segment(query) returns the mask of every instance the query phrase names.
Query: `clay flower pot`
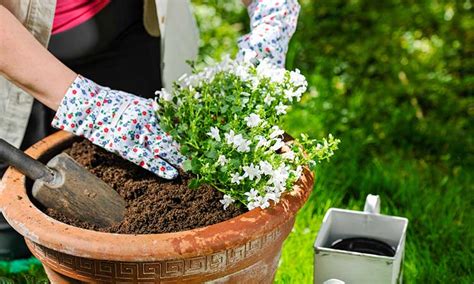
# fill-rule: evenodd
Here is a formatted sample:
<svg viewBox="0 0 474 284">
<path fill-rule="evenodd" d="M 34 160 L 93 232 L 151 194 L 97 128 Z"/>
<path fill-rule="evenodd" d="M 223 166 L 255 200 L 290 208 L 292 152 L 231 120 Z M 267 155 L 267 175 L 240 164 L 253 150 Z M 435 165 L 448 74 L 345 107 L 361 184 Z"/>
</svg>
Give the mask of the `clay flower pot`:
<svg viewBox="0 0 474 284">
<path fill-rule="evenodd" d="M 279 260 L 282 244 L 294 225 L 295 215 L 308 198 L 313 186 L 313 174 L 306 169 L 292 192 L 285 195 L 277 205 L 264 210 L 257 208 L 232 219 L 214 225 L 181 232 L 143 235 L 132 235 L 104 233 L 83 229 L 67 225 L 49 217 L 38 209 L 29 197 L 29 183 L 21 173 L 11 168 L 5 174 L 0 191 L 1 207 L 6 218 L 13 228 L 23 235 L 31 251 L 43 264 L 51 278 L 61 283 L 70 282 L 74 279 L 87 282 L 153 283 L 166 282 L 203 282 L 208 281 L 245 283 L 272 283 Z M 42 140 L 26 151 L 30 156 L 44 161 L 69 146 L 74 141 L 74 137 L 64 132 L 59 132 Z"/>
</svg>

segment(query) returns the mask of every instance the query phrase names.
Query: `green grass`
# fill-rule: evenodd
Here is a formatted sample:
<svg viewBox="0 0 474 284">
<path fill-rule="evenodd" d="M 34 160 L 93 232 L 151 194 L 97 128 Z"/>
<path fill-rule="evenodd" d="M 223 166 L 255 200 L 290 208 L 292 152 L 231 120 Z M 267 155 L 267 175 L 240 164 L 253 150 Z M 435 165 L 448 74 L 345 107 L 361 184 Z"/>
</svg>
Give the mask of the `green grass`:
<svg viewBox="0 0 474 284">
<path fill-rule="evenodd" d="M 292 40 L 287 58 L 287 68 L 299 68 L 308 80 L 311 89 L 302 102 L 289 113 L 285 128 L 293 135 L 305 132 L 317 138 L 332 133 L 343 141 L 332 162 L 321 164 L 316 174 L 316 184 L 310 199 L 298 215 L 294 230 L 285 243 L 280 266 L 276 278 L 276 283 L 312 283 L 313 263 L 313 243 L 325 212 L 332 207 L 362 210 L 367 193 L 380 194 L 382 202 L 382 213 L 407 217 L 409 221 L 404 268 L 405 283 L 474 283 L 472 265 L 474 261 L 473 225 L 474 119 L 472 42 L 474 26 L 471 1 L 393 0 L 380 1 L 362 0 L 300 0 L 302 7 L 297 31 Z M 202 38 L 200 65 L 210 64 L 224 54 L 236 52 L 235 40 L 244 33 L 248 24 L 246 13 L 238 1 L 196 0 L 194 4 Z M 0 276 L 5 275 L 0 268 Z"/>
<path fill-rule="evenodd" d="M 41 265 L 39 261 L 34 258 L 29 259 L 19 260 L 11 261 L 13 262 L 0 261 L 0 284 L 12 284 L 16 283 L 33 284 L 40 284 L 49 282 Z"/>
<path fill-rule="evenodd" d="M 415 161 L 408 161 L 394 158 L 387 161 L 373 159 L 364 165 L 342 158 L 334 160 L 332 164 L 323 166 L 317 174 L 317 181 L 314 191 L 306 205 L 298 215 L 294 231 L 285 243 L 281 265 L 277 275 L 277 283 L 312 283 L 313 255 L 312 246 L 324 214 L 331 207 L 335 207 L 362 210 L 364 203 L 364 198 L 367 193 L 378 193 L 382 200 L 382 213 L 407 217 L 410 221 L 408 230 L 404 269 L 404 278 L 406 283 L 472 283 L 471 267 L 472 263 L 472 236 L 467 225 L 463 219 L 468 217 L 466 211 L 469 207 L 470 199 L 462 196 L 468 193 L 464 190 L 472 183 L 472 178 L 465 173 L 460 174 L 459 178 L 451 180 L 422 169 Z"/>
</svg>

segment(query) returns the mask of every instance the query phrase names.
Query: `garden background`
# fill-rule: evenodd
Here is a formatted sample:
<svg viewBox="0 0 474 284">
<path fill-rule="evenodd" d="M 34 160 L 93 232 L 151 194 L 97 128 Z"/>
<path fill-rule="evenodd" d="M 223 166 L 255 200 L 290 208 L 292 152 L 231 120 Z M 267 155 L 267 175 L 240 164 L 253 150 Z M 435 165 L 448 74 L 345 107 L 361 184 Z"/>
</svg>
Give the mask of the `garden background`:
<svg viewBox="0 0 474 284">
<path fill-rule="evenodd" d="M 473 84 L 474 22 L 472 16 L 472 4 L 469 0 L 451 1 L 423 0 L 386 0 L 382 1 L 360 0 L 300 0 L 302 7 L 297 30 L 291 42 L 287 57 L 287 69 L 299 68 L 307 78 L 310 88 L 300 104 L 292 109 L 287 116 L 285 128 L 292 136 L 304 132 L 314 137 L 321 137 L 331 133 L 343 141 L 331 162 L 321 164 L 316 174 L 316 184 L 309 201 L 299 214 L 293 231 L 285 244 L 275 283 L 312 283 L 313 263 L 313 243 L 325 212 L 331 207 L 362 210 L 366 194 L 380 194 L 382 202 L 382 213 L 407 217 L 409 221 L 404 268 L 405 283 L 473 283 L 474 244 L 473 231 L 474 113 Z M 193 2 L 201 34 L 201 55 L 198 65 L 211 64 L 227 53 L 236 54 L 236 39 L 248 30 L 248 17 L 240 1 L 198 0 Z M 21 283 L 36 283 L 45 277 L 36 260 L 20 263 L 0 262 L 0 275 Z"/>
</svg>

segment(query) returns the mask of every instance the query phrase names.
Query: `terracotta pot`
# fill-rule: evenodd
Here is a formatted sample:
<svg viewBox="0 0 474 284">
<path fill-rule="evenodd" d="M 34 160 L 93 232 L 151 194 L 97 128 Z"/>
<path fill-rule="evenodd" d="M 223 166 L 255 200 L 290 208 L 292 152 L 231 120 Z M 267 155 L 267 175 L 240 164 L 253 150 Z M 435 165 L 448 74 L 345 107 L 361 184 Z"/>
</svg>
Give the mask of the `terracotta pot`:
<svg viewBox="0 0 474 284">
<path fill-rule="evenodd" d="M 224 222 L 197 229 L 173 233 L 141 235 L 132 235 L 103 233 L 70 226 L 51 218 L 38 209 L 31 201 L 28 193 L 29 183 L 21 173 L 10 168 L 4 177 L 0 192 L 1 204 L 5 217 L 15 230 L 24 236 L 31 251 L 40 260 L 57 282 L 69 283 L 75 279 L 86 282 L 109 282 L 132 283 L 142 282 L 153 283 L 199 282 L 214 281 L 221 283 L 271 283 L 278 265 L 282 244 L 292 229 L 296 213 L 308 198 L 313 186 L 313 174 L 307 169 L 291 193 L 286 194 L 276 206 L 264 210 L 256 209 Z M 26 151 L 30 156 L 45 161 L 71 144 L 75 138 L 64 132 L 59 132 L 44 139 Z"/>
</svg>

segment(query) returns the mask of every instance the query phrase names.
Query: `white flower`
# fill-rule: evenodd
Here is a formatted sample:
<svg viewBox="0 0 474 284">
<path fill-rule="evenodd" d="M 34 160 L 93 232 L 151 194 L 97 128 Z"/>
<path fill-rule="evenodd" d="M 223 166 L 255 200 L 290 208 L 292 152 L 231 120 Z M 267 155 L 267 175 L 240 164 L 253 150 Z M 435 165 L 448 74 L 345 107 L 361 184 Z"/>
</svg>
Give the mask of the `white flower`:
<svg viewBox="0 0 474 284">
<path fill-rule="evenodd" d="M 273 170 L 272 166 L 269 162 L 265 161 L 260 161 L 259 163 L 260 169 L 260 173 L 263 174 L 269 175 L 272 174 Z"/>
<path fill-rule="evenodd" d="M 247 140 L 243 138 L 242 134 L 237 134 L 236 136 L 234 130 L 230 130 L 229 133 L 224 134 L 226 141 L 227 144 L 231 145 L 235 148 L 236 148 L 238 152 L 248 152 L 250 151 L 250 147 L 251 141 Z"/>
<path fill-rule="evenodd" d="M 222 166 L 224 166 L 228 163 L 228 159 L 223 155 L 220 155 L 218 158 L 217 163 Z"/>
<path fill-rule="evenodd" d="M 296 97 L 297 101 L 300 101 L 301 97 L 306 90 L 306 87 L 302 87 L 304 86 L 300 87 L 295 91 L 288 89 L 284 91 L 284 95 L 287 100 L 292 101 L 294 97 L 295 99 Z"/>
<path fill-rule="evenodd" d="M 223 207 L 225 211 L 229 205 L 235 202 L 235 201 L 231 196 L 226 194 L 227 195 L 224 195 L 222 200 L 220 200 L 220 203 L 223 204 Z"/>
<path fill-rule="evenodd" d="M 261 176 L 259 167 L 254 165 L 252 162 L 249 166 L 243 166 L 244 175 L 243 176 L 244 178 L 247 177 L 251 180 L 254 180 L 255 177 L 257 180 L 260 179 Z"/>
<path fill-rule="evenodd" d="M 233 143 L 234 146 L 238 152 L 248 152 L 250 151 L 250 147 L 249 146 L 251 143 L 251 141 L 244 139 L 242 135 L 241 134 L 237 134 L 239 135 L 234 136 Z"/>
<path fill-rule="evenodd" d="M 271 78 L 272 73 L 272 69 L 275 67 L 267 60 L 261 60 L 259 64 L 256 69 L 257 75 L 260 77 L 264 77 Z"/>
<path fill-rule="evenodd" d="M 259 115 L 253 113 L 248 116 L 244 118 L 248 127 L 254 127 L 258 126 L 261 122 L 262 120 Z"/>
<path fill-rule="evenodd" d="M 282 157 L 289 160 L 294 160 L 295 157 L 295 153 L 291 150 L 288 151 L 282 154 Z"/>
<path fill-rule="evenodd" d="M 275 193 L 276 192 L 280 193 L 285 191 L 285 180 L 281 180 L 283 181 L 274 181 L 273 185 L 275 189 Z"/>
<path fill-rule="evenodd" d="M 306 87 L 299 87 L 293 94 L 294 97 L 296 97 L 297 101 L 301 101 L 300 100 L 303 94 L 306 90 Z"/>
<path fill-rule="evenodd" d="M 281 164 L 277 169 L 273 170 L 273 171 L 270 178 L 268 182 L 268 184 L 273 184 L 278 190 L 283 191 L 287 180 L 289 177 L 289 171 L 288 167 L 284 164 Z"/>
<path fill-rule="evenodd" d="M 286 114 L 286 109 L 289 107 L 285 105 L 280 102 L 275 108 L 277 113 L 277 115 L 284 114 Z"/>
<path fill-rule="evenodd" d="M 287 71 L 283 68 L 277 68 L 273 70 L 273 75 L 272 73 L 271 81 L 278 83 L 282 83 L 283 82 L 285 78 L 285 74 Z"/>
<path fill-rule="evenodd" d="M 295 86 L 302 86 L 306 87 L 307 86 L 307 82 L 305 78 L 300 72 L 300 70 L 296 69 L 295 71 L 291 71 L 290 74 L 290 83 L 294 85 Z"/>
<path fill-rule="evenodd" d="M 282 130 L 277 126 L 273 126 L 272 128 L 272 132 L 269 137 L 272 138 L 272 139 L 277 137 L 283 135 L 284 131 Z"/>
<path fill-rule="evenodd" d="M 275 100 L 277 100 L 274 97 L 268 94 L 267 94 L 264 99 L 264 103 L 267 105 L 271 105 L 271 103 Z"/>
<path fill-rule="evenodd" d="M 224 135 L 226 140 L 226 143 L 230 145 L 231 144 L 233 144 L 235 136 L 235 134 L 233 130 L 230 130 L 229 133 L 225 133 Z"/>
<path fill-rule="evenodd" d="M 263 200 L 262 196 L 256 196 L 253 202 L 250 202 L 248 206 L 250 205 L 251 207 L 256 208 L 261 206 Z"/>
<path fill-rule="evenodd" d="M 297 166 L 296 170 L 294 171 L 293 172 L 296 178 L 299 179 L 301 176 L 303 170 L 301 166 Z"/>
<path fill-rule="evenodd" d="M 284 189 L 285 188 L 277 187 L 273 187 L 267 186 L 264 188 L 266 192 L 265 196 L 270 200 L 272 200 L 276 203 L 280 201 L 279 200 L 281 196 L 281 194 Z"/>
<path fill-rule="evenodd" d="M 262 59 L 256 69 L 258 77 L 264 77 L 268 78 L 273 82 L 277 83 L 281 83 L 284 81 L 285 77 L 286 70 L 282 68 L 280 68 L 276 66 L 268 59 Z"/>
<path fill-rule="evenodd" d="M 251 76 L 250 80 L 252 88 L 252 90 L 256 90 L 260 83 L 259 77 L 258 79 L 256 76 Z"/>
<path fill-rule="evenodd" d="M 258 207 L 259 207 L 259 202 L 257 201 L 252 201 L 254 202 L 249 202 L 247 206 L 247 207 L 249 211 L 254 209 Z"/>
<path fill-rule="evenodd" d="M 240 184 L 241 179 L 242 179 L 238 173 L 235 173 L 231 174 L 231 183 L 238 184 Z"/>
<path fill-rule="evenodd" d="M 171 102 L 174 97 L 175 96 L 167 91 L 163 87 L 160 91 L 156 91 L 155 94 L 155 95 L 159 95 L 160 99 L 165 100 L 163 101 Z"/>
<path fill-rule="evenodd" d="M 276 151 L 282 148 L 285 144 L 282 140 L 283 139 L 278 138 L 274 140 L 275 142 L 275 144 L 269 148 L 271 149 L 269 150 Z"/>
<path fill-rule="evenodd" d="M 247 197 L 248 205 L 247 203 L 247 208 L 250 210 L 261 206 L 262 201 L 262 197 L 260 196 L 259 195 L 258 191 L 257 191 L 253 188 L 249 191 L 251 192 L 246 192 L 245 194 Z"/>
<path fill-rule="evenodd" d="M 264 198 L 268 199 L 266 200 L 271 200 L 275 202 L 276 203 L 280 202 L 279 201 L 280 194 L 278 194 L 271 192 L 272 193 L 267 193 Z"/>
<path fill-rule="evenodd" d="M 259 207 L 262 209 L 268 208 L 270 205 L 269 200 L 267 196 L 262 197 L 264 198 L 260 198 Z"/>
<path fill-rule="evenodd" d="M 198 100 L 203 96 L 198 92 L 196 92 L 194 95 L 194 99 Z"/>
<path fill-rule="evenodd" d="M 268 147 L 270 143 L 270 141 L 269 141 L 264 137 L 260 135 L 258 135 L 254 137 L 258 140 L 256 141 L 258 141 L 256 145 L 256 148 L 263 147 Z"/>
<path fill-rule="evenodd" d="M 210 132 L 206 133 L 208 135 L 213 138 L 217 141 L 220 142 L 221 140 L 219 133 L 219 129 L 215 127 L 211 127 L 210 130 Z"/>
<path fill-rule="evenodd" d="M 240 65 L 235 68 L 234 72 L 236 76 L 241 77 L 239 78 L 243 81 L 247 81 L 252 78 L 250 73 L 248 73 L 248 68 L 249 67 Z"/>
<path fill-rule="evenodd" d="M 290 89 L 286 89 L 288 90 L 284 90 L 284 96 L 287 100 L 291 101 L 292 100 L 294 96 L 294 92 Z"/>
<path fill-rule="evenodd" d="M 247 201 L 250 202 L 255 200 L 259 194 L 258 191 L 257 192 L 254 188 L 250 188 L 252 189 L 248 192 L 243 193 L 247 196 Z"/>
</svg>

